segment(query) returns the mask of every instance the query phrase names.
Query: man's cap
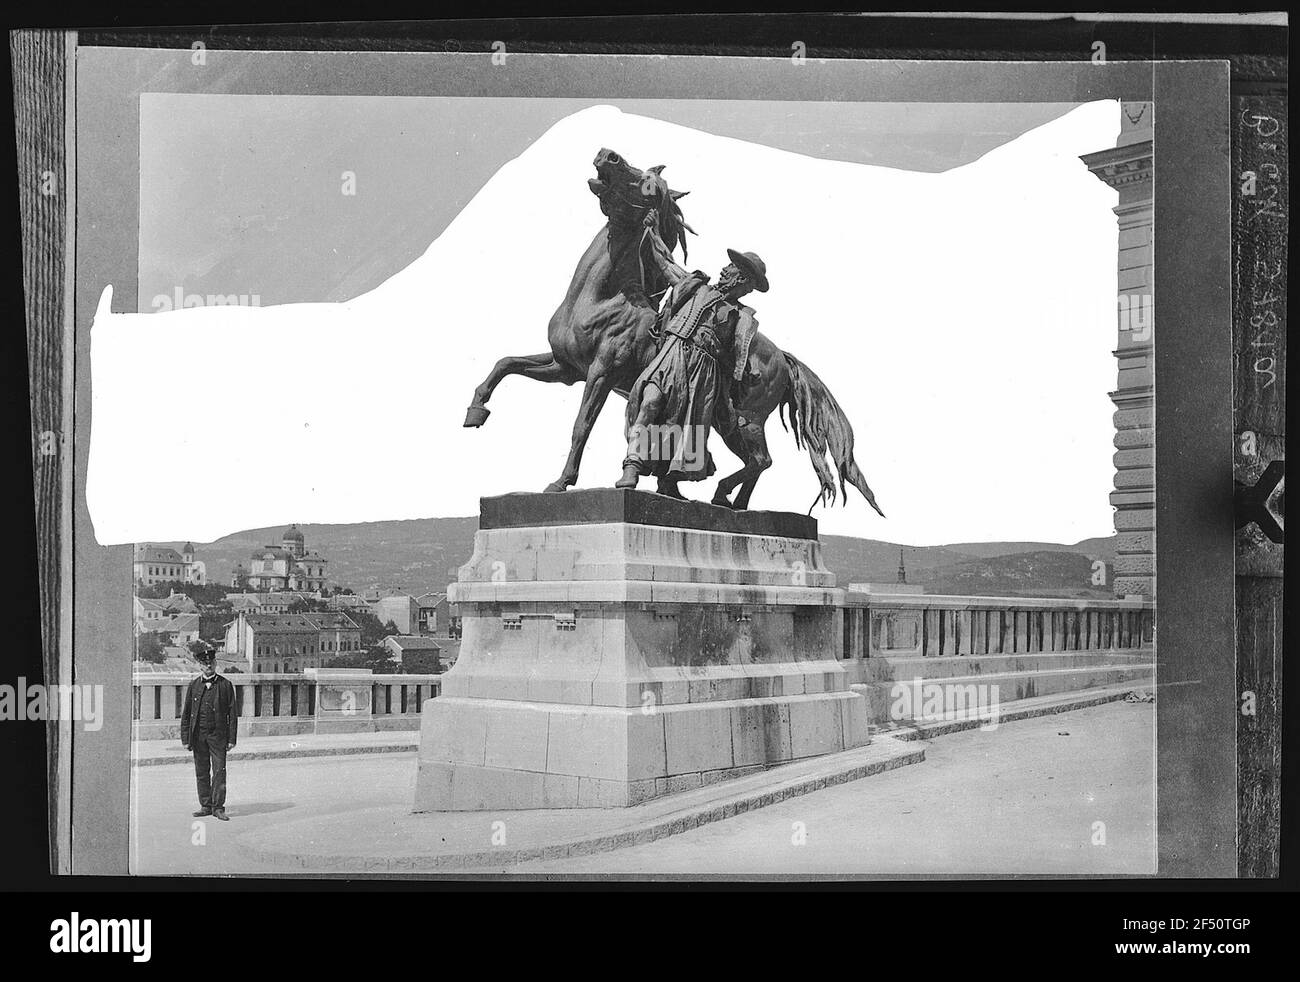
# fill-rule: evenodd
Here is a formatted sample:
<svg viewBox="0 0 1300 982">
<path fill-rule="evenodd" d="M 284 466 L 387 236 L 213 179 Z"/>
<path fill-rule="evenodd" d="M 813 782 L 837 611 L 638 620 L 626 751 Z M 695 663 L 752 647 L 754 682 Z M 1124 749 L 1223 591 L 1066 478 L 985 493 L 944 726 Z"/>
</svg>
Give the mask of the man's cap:
<svg viewBox="0 0 1300 982">
<path fill-rule="evenodd" d="M 748 278 L 756 284 L 756 289 L 760 292 L 767 292 L 770 287 L 766 276 L 766 266 L 762 259 L 754 252 L 741 252 L 731 249 L 727 249 L 728 255 L 732 262 L 744 272 Z"/>
<path fill-rule="evenodd" d="M 194 653 L 195 659 L 200 662 L 210 662 L 215 661 L 215 650 L 210 648 L 205 648 Z"/>
</svg>

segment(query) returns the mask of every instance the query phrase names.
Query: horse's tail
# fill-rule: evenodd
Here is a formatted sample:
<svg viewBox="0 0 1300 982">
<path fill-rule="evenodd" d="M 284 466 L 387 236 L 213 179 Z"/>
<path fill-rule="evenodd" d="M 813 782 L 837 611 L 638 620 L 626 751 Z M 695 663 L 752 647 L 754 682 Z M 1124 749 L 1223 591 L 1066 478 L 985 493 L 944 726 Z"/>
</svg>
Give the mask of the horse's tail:
<svg viewBox="0 0 1300 982">
<path fill-rule="evenodd" d="M 847 504 L 845 482 L 853 483 L 874 510 L 885 517 L 854 458 L 854 434 L 850 423 L 832 394 L 813 371 L 788 352 L 783 352 L 792 382 L 777 408 L 782 422 L 786 426 L 785 411 L 789 412 L 789 426 L 799 447 L 806 448 L 821 485 L 819 500 L 835 501 L 835 477 L 826 460 L 828 452 L 838 471 L 840 492 Z"/>
</svg>

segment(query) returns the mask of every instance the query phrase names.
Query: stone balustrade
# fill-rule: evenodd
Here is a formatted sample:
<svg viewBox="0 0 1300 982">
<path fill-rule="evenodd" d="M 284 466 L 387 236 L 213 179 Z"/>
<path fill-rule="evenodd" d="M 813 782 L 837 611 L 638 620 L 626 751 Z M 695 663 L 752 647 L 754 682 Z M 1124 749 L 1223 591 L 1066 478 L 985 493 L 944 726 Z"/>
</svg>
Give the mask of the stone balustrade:
<svg viewBox="0 0 1300 982">
<path fill-rule="evenodd" d="M 846 591 L 840 657 L 847 660 L 884 656 L 944 657 L 978 655 L 999 655 L 1151 649 L 1154 645 L 1154 603 L 1148 600 L 1066 599 L 867 593 Z"/>
<path fill-rule="evenodd" d="M 235 673 L 224 676 L 235 686 L 240 736 L 275 736 L 322 732 L 419 730 L 422 702 L 441 693 L 442 675 L 373 674 L 333 672 L 316 676 L 297 673 Z M 133 721 L 136 739 L 178 739 L 183 696 L 194 674 L 136 672 L 133 681 Z"/>
</svg>

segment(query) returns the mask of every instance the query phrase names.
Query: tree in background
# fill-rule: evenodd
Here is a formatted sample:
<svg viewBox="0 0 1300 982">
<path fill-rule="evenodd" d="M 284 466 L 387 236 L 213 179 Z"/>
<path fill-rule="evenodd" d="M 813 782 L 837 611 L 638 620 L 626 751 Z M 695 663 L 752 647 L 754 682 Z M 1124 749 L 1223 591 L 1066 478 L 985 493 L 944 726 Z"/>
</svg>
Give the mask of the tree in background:
<svg viewBox="0 0 1300 982">
<path fill-rule="evenodd" d="M 324 612 L 330 610 L 328 603 L 323 600 L 305 599 L 300 598 L 293 601 L 287 608 L 287 612 L 291 614 L 299 614 L 313 612 Z"/>
<path fill-rule="evenodd" d="M 414 652 L 404 652 L 400 668 L 401 674 L 440 674 L 444 671 L 439 651 L 416 651 Z"/>
<path fill-rule="evenodd" d="M 156 583 L 151 585 L 137 584 L 135 591 L 135 596 L 142 599 L 165 599 L 173 592 L 175 588 L 182 585 L 178 582 L 170 582 L 166 583 Z"/>
<path fill-rule="evenodd" d="M 218 583 L 208 583 L 204 584 L 182 584 L 177 588 L 177 592 L 184 593 L 198 604 L 227 604 L 227 595 L 232 592 L 239 592 L 227 585 Z"/>
<path fill-rule="evenodd" d="M 348 612 L 348 616 L 358 625 L 361 633 L 361 642 L 367 648 L 375 646 L 388 636 L 400 634 L 394 622 L 381 623 L 377 617 L 370 610 L 358 609 Z"/>
<path fill-rule="evenodd" d="M 213 650 L 213 646 L 202 640 L 195 640 L 187 643 L 186 649 L 190 656 L 196 658 L 200 654 Z"/>
<path fill-rule="evenodd" d="M 136 643 L 136 656 L 138 660 L 161 665 L 165 660 L 164 646 L 157 633 L 145 632 L 137 636 Z"/>
<path fill-rule="evenodd" d="M 196 584 L 176 581 L 149 585 L 137 584 L 135 588 L 135 596 L 144 599 L 165 599 L 173 593 L 184 594 L 200 605 L 226 603 L 227 594 L 235 591 L 229 587 L 218 583 Z"/>
<path fill-rule="evenodd" d="M 234 617 L 232 604 L 223 600 L 220 604 L 201 605 L 199 634 L 202 639 L 210 641 L 219 641 L 224 640 L 226 626 Z"/>
<path fill-rule="evenodd" d="M 353 668 L 368 669 L 377 674 L 396 674 L 400 671 L 398 665 L 390 659 L 388 650 L 380 645 L 372 648 L 339 654 L 327 662 L 327 667 L 338 668 Z"/>
</svg>

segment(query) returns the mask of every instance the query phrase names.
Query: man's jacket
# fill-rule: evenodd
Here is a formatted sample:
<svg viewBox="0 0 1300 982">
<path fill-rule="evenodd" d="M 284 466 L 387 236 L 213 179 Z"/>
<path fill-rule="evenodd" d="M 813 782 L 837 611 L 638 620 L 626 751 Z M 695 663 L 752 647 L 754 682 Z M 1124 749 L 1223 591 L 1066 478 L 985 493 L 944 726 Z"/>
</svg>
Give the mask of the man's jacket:
<svg viewBox="0 0 1300 982">
<path fill-rule="evenodd" d="M 236 745 L 238 718 L 234 685 L 227 679 L 219 674 L 214 676 L 213 684 L 216 690 L 215 714 L 219 727 L 227 733 L 228 748 Z M 180 734 L 183 745 L 189 750 L 198 732 L 200 712 L 200 704 L 205 692 L 204 679 L 201 674 L 190 683 L 184 697 L 180 721 Z"/>
<path fill-rule="evenodd" d="M 676 284 L 659 313 L 655 332 L 659 340 L 671 334 L 690 341 L 702 324 L 710 325 L 714 321 L 724 321 L 737 314 L 734 337 L 734 350 L 725 352 L 716 350 L 716 340 L 711 344 L 705 344 L 702 349 L 714 356 L 723 355 L 733 380 L 739 382 L 744 378 L 750 348 L 758 327 L 753 308 L 725 298 L 710 284 L 707 274 L 697 271 Z"/>
</svg>

